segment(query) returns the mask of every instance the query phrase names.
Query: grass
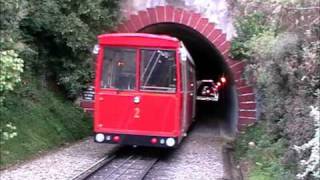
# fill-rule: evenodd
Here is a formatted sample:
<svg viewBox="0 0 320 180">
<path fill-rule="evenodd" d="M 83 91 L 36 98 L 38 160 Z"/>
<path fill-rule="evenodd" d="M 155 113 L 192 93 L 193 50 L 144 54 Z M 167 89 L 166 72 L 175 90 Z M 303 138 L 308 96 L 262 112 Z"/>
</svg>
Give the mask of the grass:
<svg viewBox="0 0 320 180">
<path fill-rule="evenodd" d="M 1 135 L 1 141 L 6 143 L 1 145 L 0 152 L 0 166 L 3 167 L 26 159 L 39 153 L 62 145 L 68 142 L 74 141 L 89 135 L 91 131 L 91 121 L 88 116 L 87 118 L 80 108 L 74 106 L 71 102 L 66 100 L 61 96 L 41 86 L 38 80 L 30 79 L 23 82 L 21 87 L 19 87 L 15 93 L 7 96 L 4 106 L 0 107 L 0 129 L 5 129 L 6 124 L 10 122 L 16 127 L 17 136 L 4 142 L 3 135 Z"/>
<path fill-rule="evenodd" d="M 271 135 L 266 131 L 266 125 L 262 122 L 261 122 L 247 129 L 245 134 L 240 135 L 236 141 L 235 146 L 235 157 L 237 161 L 241 164 L 247 164 L 247 172 L 244 173 L 245 178 L 251 180 L 280 180 L 295 179 L 290 170 L 281 163 L 281 159 L 283 155 L 286 150 L 286 144 L 281 138 L 277 139 Z M 249 146 L 248 143 L 250 142 L 254 142 L 255 146 Z"/>
</svg>

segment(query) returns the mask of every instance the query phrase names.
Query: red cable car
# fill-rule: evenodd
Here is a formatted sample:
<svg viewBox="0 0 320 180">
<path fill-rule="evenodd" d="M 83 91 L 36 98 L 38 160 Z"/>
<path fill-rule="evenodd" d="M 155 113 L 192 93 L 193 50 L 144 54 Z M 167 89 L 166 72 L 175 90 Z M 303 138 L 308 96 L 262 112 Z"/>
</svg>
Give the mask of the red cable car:
<svg viewBox="0 0 320 180">
<path fill-rule="evenodd" d="M 117 33 L 115 34 L 105 34 L 98 36 L 99 45 L 96 68 L 94 109 L 94 123 L 95 141 L 101 143 L 113 143 L 131 145 L 166 147 L 176 147 L 180 142 L 187 131 L 195 115 L 196 80 L 195 77 L 195 66 L 191 57 L 181 41 L 173 37 L 162 35 L 157 35 L 137 33 Z"/>
</svg>

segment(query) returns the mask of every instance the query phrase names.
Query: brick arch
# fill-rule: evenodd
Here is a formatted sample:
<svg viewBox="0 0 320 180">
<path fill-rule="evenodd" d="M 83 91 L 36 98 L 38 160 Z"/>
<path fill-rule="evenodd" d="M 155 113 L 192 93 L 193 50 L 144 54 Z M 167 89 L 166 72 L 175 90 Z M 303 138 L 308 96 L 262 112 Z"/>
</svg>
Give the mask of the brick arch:
<svg viewBox="0 0 320 180">
<path fill-rule="evenodd" d="M 248 85 L 241 75 L 244 69 L 244 63 L 241 61 L 237 61 L 230 58 L 229 55 L 231 44 L 226 38 L 226 34 L 222 32 L 222 30 L 217 28 L 215 24 L 209 22 L 207 18 L 203 18 L 200 14 L 193 11 L 176 8 L 172 6 L 159 6 L 152 8 L 148 8 L 130 16 L 127 20 L 118 25 L 114 32 L 126 33 L 127 32 L 137 32 L 147 26 L 159 23 L 176 23 L 185 25 L 192 28 L 200 33 L 210 41 L 220 53 L 223 57 L 225 62 L 228 66 L 231 71 L 236 86 L 238 101 L 238 128 L 240 130 L 256 121 L 257 114 L 256 111 L 256 101 L 255 94 L 253 88 Z"/>
</svg>

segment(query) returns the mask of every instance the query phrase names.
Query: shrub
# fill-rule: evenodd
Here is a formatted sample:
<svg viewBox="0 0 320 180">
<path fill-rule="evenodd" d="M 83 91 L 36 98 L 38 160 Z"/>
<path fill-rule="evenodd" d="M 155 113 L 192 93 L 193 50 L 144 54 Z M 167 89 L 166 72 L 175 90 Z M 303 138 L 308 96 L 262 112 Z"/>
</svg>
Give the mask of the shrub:
<svg viewBox="0 0 320 180">
<path fill-rule="evenodd" d="M 316 104 L 318 99 L 316 93 L 320 88 L 320 78 L 318 74 L 320 71 L 320 53 L 319 26 L 315 24 L 317 21 L 315 2 L 296 1 L 291 3 L 280 1 L 271 3 L 267 1 L 262 2 L 253 0 L 249 3 L 246 1 L 240 3 L 244 14 L 243 19 L 239 19 L 236 27 L 239 32 L 238 37 L 234 39 L 232 43 L 239 47 L 242 46 L 244 51 L 239 54 L 238 49 L 233 49 L 235 54 L 247 63 L 244 75 L 250 84 L 255 87 L 260 98 L 258 103 L 261 111 L 261 118 L 267 120 L 267 133 L 274 135 L 276 139 L 287 141 L 288 150 L 283 149 L 282 155 L 279 156 L 281 164 L 292 169 L 304 169 L 305 165 L 301 165 L 296 162 L 308 158 L 310 154 L 310 149 L 306 149 L 297 156 L 292 150 L 295 145 L 301 146 L 317 135 L 313 129 L 316 129 L 313 118 L 309 116 L 309 106 Z M 258 12 L 263 13 L 265 18 L 259 22 L 250 15 Z M 299 174 L 299 177 L 311 178 L 311 175 Z M 264 28 L 251 28 L 256 23 Z M 305 170 L 309 173 L 317 174 L 317 172 Z M 317 167 L 319 167 L 319 162 L 315 162 Z M 250 28 L 254 30 L 242 30 Z M 301 6 L 308 6 L 302 9 Z"/>
<path fill-rule="evenodd" d="M 21 74 L 23 71 L 23 61 L 20 57 L 19 59 L 18 56 L 16 52 L 12 50 L 8 50 L 10 51 L 0 51 L 0 106 L 1 106 L 5 97 L 5 94 L 13 90 L 15 85 L 21 81 Z"/>
<path fill-rule="evenodd" d="M 284 139 L 278 140 L 277 136 L 270 135 L 267 130 L 267 127 L 265 123 L 259 123 L 247 129 L 246 134 L 243 134 L 238 137 L 235 144 L 236 150 L 236 157 L 240 158 L 242 161 L 246 161 L 248 164 L 248 174 L 246 174 L 246 179 L 253 180 L 274 180 L 272 179 L 283 180 L 292 179 L 294 176 L 291 171 L 288 171 L 283 165 L 280 160 L 283 153 L 286 147 L 286 143 Z"/>
<path fill-rule="evenodd" d="M 300 154 L 308 150 L 312 151 L 311 152 L 308 158 L 308 160 L 303 159 L 300 161 L 300 165 L 301 165 L 303 170 L 296 176 L 301 179 L 302 179 L 307 177 L 310 173 L 316 178 L 320 178 L 320 140 L 319 142 L 320 136 L 320 121 L 319 123 L 320 115 L 320 111 L 317 109 L 320 107 L 317 107 L 311 106 L 312 111 L 311 109 L 310 116 L 314 119 L 314 123 L 316 128 L 314 133 L 314 137 L 304 144 L 300 146 L 294 146 L 294 149 L 300 153 Z"/>
<path fill-rule="evenodd" d="M 71 0 L 55 0 L 57 1 L 45 0 L 41 1 L 33 0 L 24 1 L 20 0 L 0 0 L 1 14 L 0 18 L 1 32 L 1 50 L 7 50 L 14 49 L 25 62 L 26 71 L 30 71 L 43 78 L 43 80 L 53 79 L 64 89 L 68 96 L 72 98 L 78 95 L 81 88 L 86 86 L 92 79 L 92 73 L 91 50 L 96 41 L 96 36 L 109 30 L 117 23 L 118 17 L 119 2 L 110 0 L 83 1 Z"/>
<path fill-rule="evenodd" d="M 264 26 L 265 21 L 266 17 L 261 13 L 252 13 L 254 14 L 247 15 L 243 17 L 238 18 L 235 25 L 237 30 L 237 37 L 234 38 L 231 49 L 231 55 L 236 59 L 241 59 L 250 57 L 250 52 L 249 54 L 250 47 L 248 47 L 247 41 L 251 39 L 253 37 L 270 29 L 266 26 Z"/>
<path fill-rule="evenodd" d="M 14 91 L 8 94 L 2 108 L 0 108 L 0 132 L 0 168 L 2 169 L 4 166 L 24 160 L 43 152 L 88 136 L 92 131 L 92 124 L 90 118 L 85 115 L 82 109 L 74 106 L 72 102 L 65 100 L 61 94 L 50 91 L 45 87 L 42 84 L 39 79 L 24 73 L 22 80 L 22 82 L 17 85 Z"/>
</svg>

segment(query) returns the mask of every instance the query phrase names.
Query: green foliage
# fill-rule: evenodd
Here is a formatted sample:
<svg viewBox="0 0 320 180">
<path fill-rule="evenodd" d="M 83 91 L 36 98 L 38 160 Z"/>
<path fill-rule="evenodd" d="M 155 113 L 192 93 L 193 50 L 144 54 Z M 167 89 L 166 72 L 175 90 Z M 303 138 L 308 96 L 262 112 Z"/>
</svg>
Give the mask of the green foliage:
<svg viewBox="0 0 320 180">
<path fill-rule="evenodd" d="M 231 55 L 236 59 L 241 59 L 246 58 L 250 56 L 250 51 L 249 53 L 250 48 L 247 44 L 250 39 L 270 29 L 268 26 L 265 26 L 266 18 L 265 14 L 259 13 L 252 13 L 254 14 L 250 14 L 243 17 L 242 16 L 238 18 L 235 25 L 237 30 L 237 37 L 233 39 L 231 49 Z"/>
<path fill-rule="evenodd" d="M 15 126 L 10 122 L 6 123 L 3 127 L 0 127 L 0 137 L 1 135 L 0 141 L 0 145 L 4 146 L 5 142 L 17 136 L 17 132 L 14 130 L 16 130 L 16 126 Z"/>
<path fill-rule="evenodd" d="M 16 50 L 25 62 L 26 70 L 30 71 L 47 78 L 54 79 L 66 91 L 68 96 L 73 98 L 78 95 L 80 90 L 92 81 L 92 69 L 91 50 L 96 41 L 96 36 L 109 30 L 117 23 L 118 15 L 118 1 L 110 0 L 85 1 L 69 0 L 46 0 L 42 1 L 32 0 L 25 1 L 19 0 L 0 0 L 1 10 L 0 22 L 1 28 L 1 49 L 5 50 L 12 49 Z"/>
<path fill-rule="evenodd" d="M 277 139 L 277 137 L 271 135 L 267 132 L 266 125 L 260 123 L 256 125 L 247 129 L 246 134 L 241 135 L 237 139 L 235 145 L 236 148 L 235 155 L 238 160 L 248 161 L 250 166 L 249 169 L 248 179 L 257 180 L 273 180 L 275 179 L 280 180 L 293 179 L 294 177 L 293 173 L 281 163 L 281 159 L 286 149 L 286 142 L 281 139 Z"/>
<path fill-rule="evenodd" d="M 254 0 L 250 3 L 244 2 L 239 2 L 243 16 L 239 16 L 236 27 L 239 35 L 233 42 L 232 54 L 237 58 L 243 59 L 246 63 L 244 76 L 255 89 L 259 98 L 259 110 L 261 113 L 261 118 L 266 119 L 266 134 L 270 136 L 275 136 L 278 141 L 286 141 L 287 150 L 283 150 L 282 154 L 277 157 L 282 160 L 278 162 L 279 168 L 289 165 L 301 179 L 313 179 L 319 172 L 312 167 L 319 167 L 319 161 L 313 161 L 313 166 L 306 166 L 298 162 L 307 159 L 317 159 L 317 156 L 310 156 L 310 148 L 306 148 L 299 156 L 292 149 L 297 146 L 301 147 L 302 144 L 310 144 L 316 135 L 314 120 L 309 115 L 309 107 L 318 103 L 319 100 L 316 94 L 320 91 L 320 56 L 319 25 L 316 24 L 318 18 L 317 13 L 316 3 L 312 1 L 303 1 L 299 0 L 289 2 L 281 0 L 277 2 L 259 1 Z M 269 173 L 268 168 L 261 168 L 259 164 L 255 164 L 254 167 L 260 169 L 256 173 L 253 179 L 264 178 L 263 172 Z M 260 12 L 264 14 L 262 19 L 255 17 L 256 12 Z M 253 154 L 260 152 L 250 152 Z"/>
<path fill-rule="evenodd" d="M 266 31 L 259 33 L 259 34 L 252 37 L 246 42 L 246 45 L 248 49 L 248 55 L 255 56 L 259 56 L 262 58 L 266 58 L 270 57 L 272 52 L 273 52 L 273 49 L 276 45 L 275 33 L 272 31 Z"/>
<path fill-rule="evenodd" d="M 1 13 L 0 20 L 0 34 L 1 32 L 0 41 L 0 48 L 1 50 L 5 50 L 12 49 L 19 39 L 20 38 L 20 34 L 19 25 L 21 20 L 26 16 L 27 12 L 26 5 L 27 7 L 27 2 L 22 0 L 0 0 L 0 15 Z"/>
<path fill-rule="evenodd" d="M 1 55 L 0 74 L 0 98 L 7 97 L 0 107 L 0 142 L 3 146 L 0 150 L 0 165 L 6 165 L 26 158 L 39 152 L 88 135 L 91 130 L 91 124 L 81 111 L 70 102 L 65 102 L 62 95 L 58 95 L 50 91 L 49 87 L 53 86 L 61 92 L 66 92 L 68 97 L 75 98 L 86 84 L 92 81 L 92 73 L 91 49 L 96 42 L 96 35 L 109 31 L 117 22 L 118 18 L 119 0 L 113 0 L 80 1 L 74 0 L 0 0 L 0 51 Z M 20 76 L 24 76 L 21 81 Z M 65 91 L 60 91 L 61 87 Z"/>
<path fill-rule="evenodd" d="M 294 148 L 299 154 L 300 156 L 304 152 L 308 150 L 312 151 L 311 152 L 309 156 L 309 157 L 300 161 L 301 169 L 302 169 L 300 173 L 296 176 L 300 178 L 305 178 L 311 173 L 316 178 L 320 178 L 320 127 L 320 121 L 319 123 L 320 116 L 320 112 L 319 107 L 310 106 L 311 109 L 310 116 L 314 118 L 314 123 L 316 128 L 315 130 L 314 137 L 304 144 L 300 146 L 294 146 Z"/>
<path fill-rule="evenodd" d="M 89 118 L 85 116 L 81 109 L 74 107 L 71 102 L 64 100 L 62 96 L 49 91 L 46 88 L 42 87 L 40 82 L 32 77 L 24 78 L 21 84 L 14 92 L 9 94 L 4 104 L 0 109 L 0 129 L 8 131 L 8 128 L 13 129 L 15 133 L 13 138 L 6 140 L 4 145 L 1 145 L 0 152 L 0 165 L 5 166 L 25 159 L 42 151 L 44 151 L 84 137 L 88 136 L 91 131 L 91 122 Z M 2 134 L 0 137 L 0 142 L 4 142 L 6 137 Z M 11 130 L 8 135 L 8 136 L 12 134 Z"/>
<path fill-rule="evenodd" d="M 118 1 L 104 0 L 93 1 L 59 0 L 55 1 L 45 0 L 40 2 L 31 0 L 29 16 L 21 21 L 21 27 L 26 38 L 31 35 L 32 37 L 28 42 L 33 44 L 38 49 L 39 55 L 39 59 L 29 65 L 38 69 L 40 74 L 46 74 L 46 76 L 52 76 L 57 80 L 60 85 L 66 89 L 70 98 L 78 95 L 80 90 L 88 84 L 92 79 L 92 70 L 91 49 L 96 42 L 96 35 L 104 33 L 111 28 L 117 23 L 118 7 Z"/>
<path fill-rule="evenodd" d="M 21 81 L 21 80 L 20 76 L 23 71 L 23 60 L 19 58 L 15 51 L 11 50 L 9 51 L 0 51 L 0 107 L 3 102 L 6 93 L 13 90 L 15 85 Z"/>
</svg>

